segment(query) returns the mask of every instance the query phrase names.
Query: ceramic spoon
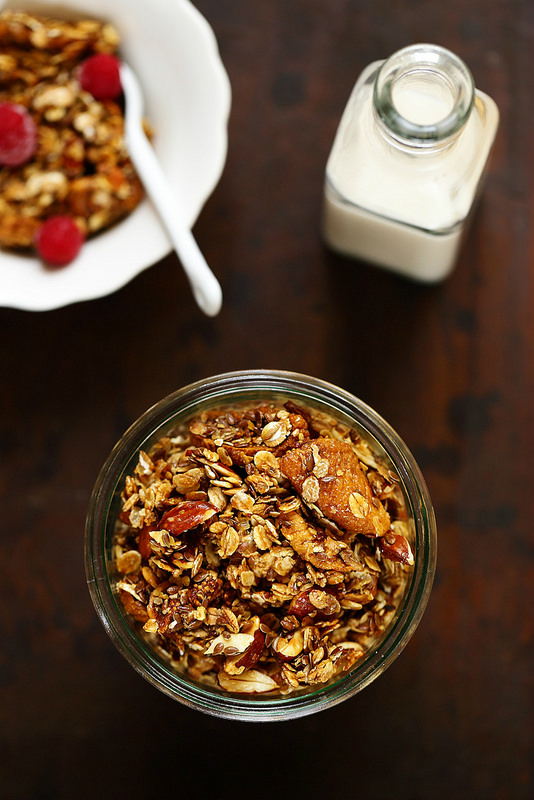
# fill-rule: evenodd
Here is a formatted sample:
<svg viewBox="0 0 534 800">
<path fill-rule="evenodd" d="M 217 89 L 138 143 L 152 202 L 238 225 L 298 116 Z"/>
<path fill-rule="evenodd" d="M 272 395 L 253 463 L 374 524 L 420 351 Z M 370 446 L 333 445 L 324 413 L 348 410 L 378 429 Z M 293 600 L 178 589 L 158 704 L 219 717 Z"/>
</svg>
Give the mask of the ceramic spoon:
<svg viewBox="0 0 534 800">
<path fill-rule="evenodd" d="M 142 128 L 143 108 L 142 92 L 136 76 L 130 67 L 123 63 L 120 68 L 122 86 L 125 98 L 125 130 L 127 147 L 132 161 L 148 195 L 156 209 L 164 225 L 190 283 L 195 298 L 201 310 L 209 316 L 217 316 L 222 304 L 222 291 L 218 281 L 209 267 L 183 217 L 178 200 L 172 192 L 154 151 Z"/>
</svg>

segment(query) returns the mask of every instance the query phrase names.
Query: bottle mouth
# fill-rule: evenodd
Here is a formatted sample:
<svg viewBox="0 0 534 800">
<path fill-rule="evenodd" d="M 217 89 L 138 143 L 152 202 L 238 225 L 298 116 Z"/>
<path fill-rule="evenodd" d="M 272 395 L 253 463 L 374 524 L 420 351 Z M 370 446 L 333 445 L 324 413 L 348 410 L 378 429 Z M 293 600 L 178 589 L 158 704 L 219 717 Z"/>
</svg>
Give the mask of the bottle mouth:
<svg viewBox="0 0 534 800">
<path fill-rule="evenodd" d="M 474 82 L 471 73 L 463 61 L 452 52 L 437 45 L 420 44 L 409 46 L 395 53 L 381 65 L 375 80 L 373 98 L 376 115 L 389 133 L 405 144 L 429 146 L 444 142 L 460 130 L 469 116 L 474 102 Z"/>
</svg>

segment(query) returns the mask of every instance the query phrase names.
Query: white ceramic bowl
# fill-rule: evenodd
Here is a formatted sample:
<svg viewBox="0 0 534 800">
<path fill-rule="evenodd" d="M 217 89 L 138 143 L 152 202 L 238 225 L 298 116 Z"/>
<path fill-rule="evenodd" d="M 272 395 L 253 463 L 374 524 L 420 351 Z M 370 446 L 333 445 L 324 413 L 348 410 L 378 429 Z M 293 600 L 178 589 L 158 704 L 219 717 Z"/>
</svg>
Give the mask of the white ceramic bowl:
<svg viewBox="0 0 534 800">
<path fill-rule="evenodd" d="M 188 223 L 193 225 L 204 203 L 218 182 L 226 159 L 227 145 L 227 125 L 231 99 L 229 80 L 219 55 L 216 39 L 211 28 L 204 18 L 188 0 L 65 0 L 61 4 L 43 0 L 0 0 L 0 10 L 10 8 L 64 18 L 92 17 L 110 21 L 117 27 L 122 41 L 119 55 L 136 70 L 144 92 L 146 113 L 155 129 L 154 147 L 172 187 L 180 198 Z M 171 245 L 149 201 L 145 200 L 130 216 L 111 229 L 86 242 L 78 258 L 66 268 L 47 271 L 37 258 L 0 251 L 0 305 L 30 310 L 46 310 L 106 295 L 120 288 L 140 272 L 170 253 Z"/>
</svg>

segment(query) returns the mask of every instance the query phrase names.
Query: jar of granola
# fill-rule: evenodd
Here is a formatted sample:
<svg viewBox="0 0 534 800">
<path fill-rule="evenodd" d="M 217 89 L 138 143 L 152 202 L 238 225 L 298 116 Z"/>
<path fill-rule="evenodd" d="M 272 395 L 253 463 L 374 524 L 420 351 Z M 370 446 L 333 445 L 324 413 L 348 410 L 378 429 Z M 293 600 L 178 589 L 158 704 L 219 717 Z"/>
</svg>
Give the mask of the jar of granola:
<svg viewBox="0 0 534 800">
<path fill-rule="evenodd" d="M 115 645 L 137 671 L 164 693 L 192 708 L 227 719 L 272 721 L 294 718 L 322 710 L 354 695 L 382 673 L 396 658 L 415 631 L 427 602 L 435 570 L 436 532 L 433 510 L 423 477 L 404 442 L 378 414 L 354 396 L 324 381 L 290 372 L 260 370 L 222 374 L 190 385 L 160 401 L 137 420 L 113 449 L 96 482 L 87 518 L 85 554 L 88 584 L 95 608 Z"/>
</svg>

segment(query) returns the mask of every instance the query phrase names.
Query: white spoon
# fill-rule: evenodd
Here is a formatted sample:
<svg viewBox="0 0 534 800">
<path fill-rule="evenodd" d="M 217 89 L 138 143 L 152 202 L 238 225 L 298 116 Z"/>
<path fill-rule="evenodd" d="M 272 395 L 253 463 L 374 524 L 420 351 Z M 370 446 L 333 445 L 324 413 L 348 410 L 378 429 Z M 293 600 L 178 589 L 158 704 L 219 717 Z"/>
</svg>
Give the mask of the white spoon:
<svg viewBox="0 0 534 800">
<path fill-rule="evenodd" d="M 129 66 L 123 63 L 120 67 L 121 82 L 125 98 L 125 133 L 128 150 L 132 161 L 148 195 L 159 214 L 190 283 L 195 298 L 201 310 L 209 316 L 217 316 L 222 304 L 222 291 L 218 281 L 209 267 L 183 217 L 178 198 L 172 192 L 153 149 L 142 128 L 143 108 L 142 93 L 136 76 Z"/>
</svg>

